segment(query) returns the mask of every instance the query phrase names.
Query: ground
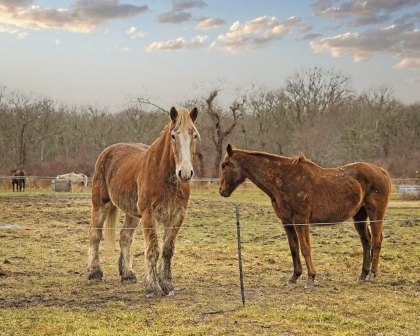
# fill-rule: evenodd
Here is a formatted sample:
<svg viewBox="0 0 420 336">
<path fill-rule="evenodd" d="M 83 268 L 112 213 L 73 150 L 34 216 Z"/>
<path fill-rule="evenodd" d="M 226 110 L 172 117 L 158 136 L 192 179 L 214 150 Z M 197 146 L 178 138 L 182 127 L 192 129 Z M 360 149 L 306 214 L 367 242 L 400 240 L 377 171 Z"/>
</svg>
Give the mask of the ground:
<svg viewBox="0 0 420 336">
<path fill-rule="evenodd" d="M 173 265 L 175 296 L 146 298 L 141 277 L 143 273 L 143 240 L 141 230 L 137 230 L 132 252 L 134 259 L 133 266 L 140 280 L 137 284 L 125 285 L 120 282 L 117 264 L 119 254 L 117 242 L 115 251 L 105 251 L 101 246 L 101 255 L 105 281 L 98 283 L 87 282 L 87 258 L 90 211 L 90 193 L 50 193 L 0 194 L 0 335 L 25 334 L 31 331 L 36 334 L 97 334 L 108 332 L 123 334 L 142 329 L 144 335 L 171 334 L 190 335 L 253 334 L 258 333 L 262 335 L 327 334 L 354 335 L 368 332 L 375 335 L 410 335 L 416 332 L 420 308 L 420 209 L 398 203 L 389 211 L 384 229 L 384 241 L 380 264 L 380 272 L 374 283 L 356 282 L 361 266 L 361 248 L 357 234 L 351 223 L 314 228 L 311 234 L 314 264 L 318 272 L 315 289 L 304 290 L 306 270 L 296 285 L 287 285 L 286 281 L 292 273 L 292 264 L 286 237 L 265 196 L 256 191 L 240 190 L 236 198 L 225 200 L 218 196 L 215 190 L 194 191 L 190 201 L 188 216 L 178 236 Z M 242 242 L 245 307 L 242 303 L 239 280 L 235 209 L 239 206 Z"/>
</svg>

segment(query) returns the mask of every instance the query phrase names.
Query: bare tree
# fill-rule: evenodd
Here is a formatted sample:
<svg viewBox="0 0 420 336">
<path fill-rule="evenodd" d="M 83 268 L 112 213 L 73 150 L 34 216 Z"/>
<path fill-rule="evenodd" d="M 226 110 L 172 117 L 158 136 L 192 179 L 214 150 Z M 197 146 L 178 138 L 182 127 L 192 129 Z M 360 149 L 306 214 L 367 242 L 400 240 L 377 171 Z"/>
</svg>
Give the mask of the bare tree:
<svg viewBox="0 0 420 336">
<path fill-rule="evenodd" d="M 295 114 L 297 121 L 302 124 L 308 118 L 310 119 L 339 107 L 342 102 L 353 94 L 351 86 L 351 78 L 342 74 L 341 72 L 333 69 L 326 69 L 315 66 L 316 67 L 300 70 L 286 80 L 286 87 L 285 91 L 289 101 L 290 107 Z"/>
<path fill-rule="evenodd" d="M 206 104 L 206 112 L 211 118 L 213 124 L 212 137 L 212 141 L 215 147 L 216 153 L 212 173 L 212 178 L 218 178 L 220 171 L 220 164 L 223 154 L 223 141 L 233 130 L 236 126 L 242 114 L 243 102 L 241 103 L 234 101 L 229 108 L 232 118 L 226 118 L 227 113 L 224 113 L 221 107 L 215 103 L 215 98 L 217 97 L 219 90 L 213 90 L 205 100 Z"/>
<path fill-rule="evenodd" d="M 32 126 L 39 116 L 39 111 L 36 107 L 37 103 L 31 96 L 25 95 L 17 92 L 13 92 L 9 97 L 9 102 L 14 119 L 16 123 L 16 129 L 18 133 L 18 148 L 19 158 L 18 163 L 19 169 L 24 169 L 26 161 L 26 157 L 29 147 L 31 143 L 30 138 L 30 129 L 34 127 Z"/>
</svg>

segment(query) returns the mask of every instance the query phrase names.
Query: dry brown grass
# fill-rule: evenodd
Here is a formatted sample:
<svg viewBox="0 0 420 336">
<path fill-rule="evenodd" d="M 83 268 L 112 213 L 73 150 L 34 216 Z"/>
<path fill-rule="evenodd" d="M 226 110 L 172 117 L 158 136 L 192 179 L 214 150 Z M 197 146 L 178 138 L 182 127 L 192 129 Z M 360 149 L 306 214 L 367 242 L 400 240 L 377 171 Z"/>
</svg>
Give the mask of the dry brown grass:
<svg viewBox="0 0 420 336">
<path fill-rule="evenodd" d="M 88 283 L 86 275 L 90 202 L 89 194 L 56 194 L 45 192 L 18 194 L 0 192 L 0 335 L 134 335 L 301 335 L 412 335 L 417 333 L 420 310 L 420 209 L 406 209 L 415 203 L 406 201 L 398 203 L 399 208 L 389 209 L 384 231 L 384 241 L 380 264 L 380 273 L 374 283 L 361 283 L 356 281 L 361 267 L 361 248 L 356 232 L 349 223 L 326 227 L 318 227 L 312 230 L 313 259 L 318 273 L 316 287 L 312 290 L 304 290 L 305 273 L 297 285 L 285 285 L 293 269 L 286 237 L 271 209 L 268 198 L 255 188 L 241 188 L 230 199 L 221 199 L 214 188 L 195 189 L 191 199 L 188 217 L 178 237 L 173 269 L 176 292 L 172 297 L 145 298 L 143 282 L 126 286 L 120 282 L 117 267 L 118 252 L 101 254 L 106 281 L 99 283 Z M 235 207 L 236 203 L 240 205 L 246 306 L 242 307 L 238 276 Z M 140 275 L 143 271 L 143 242 L 141 230 L 137 230 L 133 245 L 134 269 Z"/>
</svg>

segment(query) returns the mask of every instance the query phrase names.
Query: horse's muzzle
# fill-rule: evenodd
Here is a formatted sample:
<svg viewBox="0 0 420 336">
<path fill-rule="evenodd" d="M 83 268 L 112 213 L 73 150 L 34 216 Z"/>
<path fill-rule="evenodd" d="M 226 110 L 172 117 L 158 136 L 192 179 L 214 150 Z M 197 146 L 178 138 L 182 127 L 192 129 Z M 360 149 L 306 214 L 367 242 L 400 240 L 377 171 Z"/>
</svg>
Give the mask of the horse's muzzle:
<svg viewBox="0 0 420 336">
<path fill-rule="evenodd" d="M 189 174 L 187 172 L 186 174 L 181 170 L 178 171 L 178 176 L 181 181 L 190 181 L 194 174 L 194 172 L 192 169 Z"/>
<path fill-rule="evenodd" d="M 230 193 L 225 190 L 222 190 L 220 187 L 219 190 L 219 194 L 224 197 L 229 197 L 230 195 Z"/>
</svg>

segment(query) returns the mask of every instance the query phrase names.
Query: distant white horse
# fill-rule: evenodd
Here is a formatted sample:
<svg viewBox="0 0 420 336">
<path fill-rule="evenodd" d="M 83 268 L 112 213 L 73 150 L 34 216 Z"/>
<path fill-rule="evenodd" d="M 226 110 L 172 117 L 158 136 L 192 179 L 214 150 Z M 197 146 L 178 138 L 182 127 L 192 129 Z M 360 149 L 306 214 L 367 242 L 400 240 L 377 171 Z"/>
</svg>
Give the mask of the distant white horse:
<svg viewBox="0 0 420 336">
<path fill-rule="evenodd" d="M 86 175 L 82 174 L 77 174 L 73 172 L 70 173 L 56 176 L 56 180 L 64 179 L 69 180 L 73 183 L 71 184 L 78 184 L 82 186 L 82 192 L 87 186 L 88 182 L 88 178 Z"/>
</svg>

